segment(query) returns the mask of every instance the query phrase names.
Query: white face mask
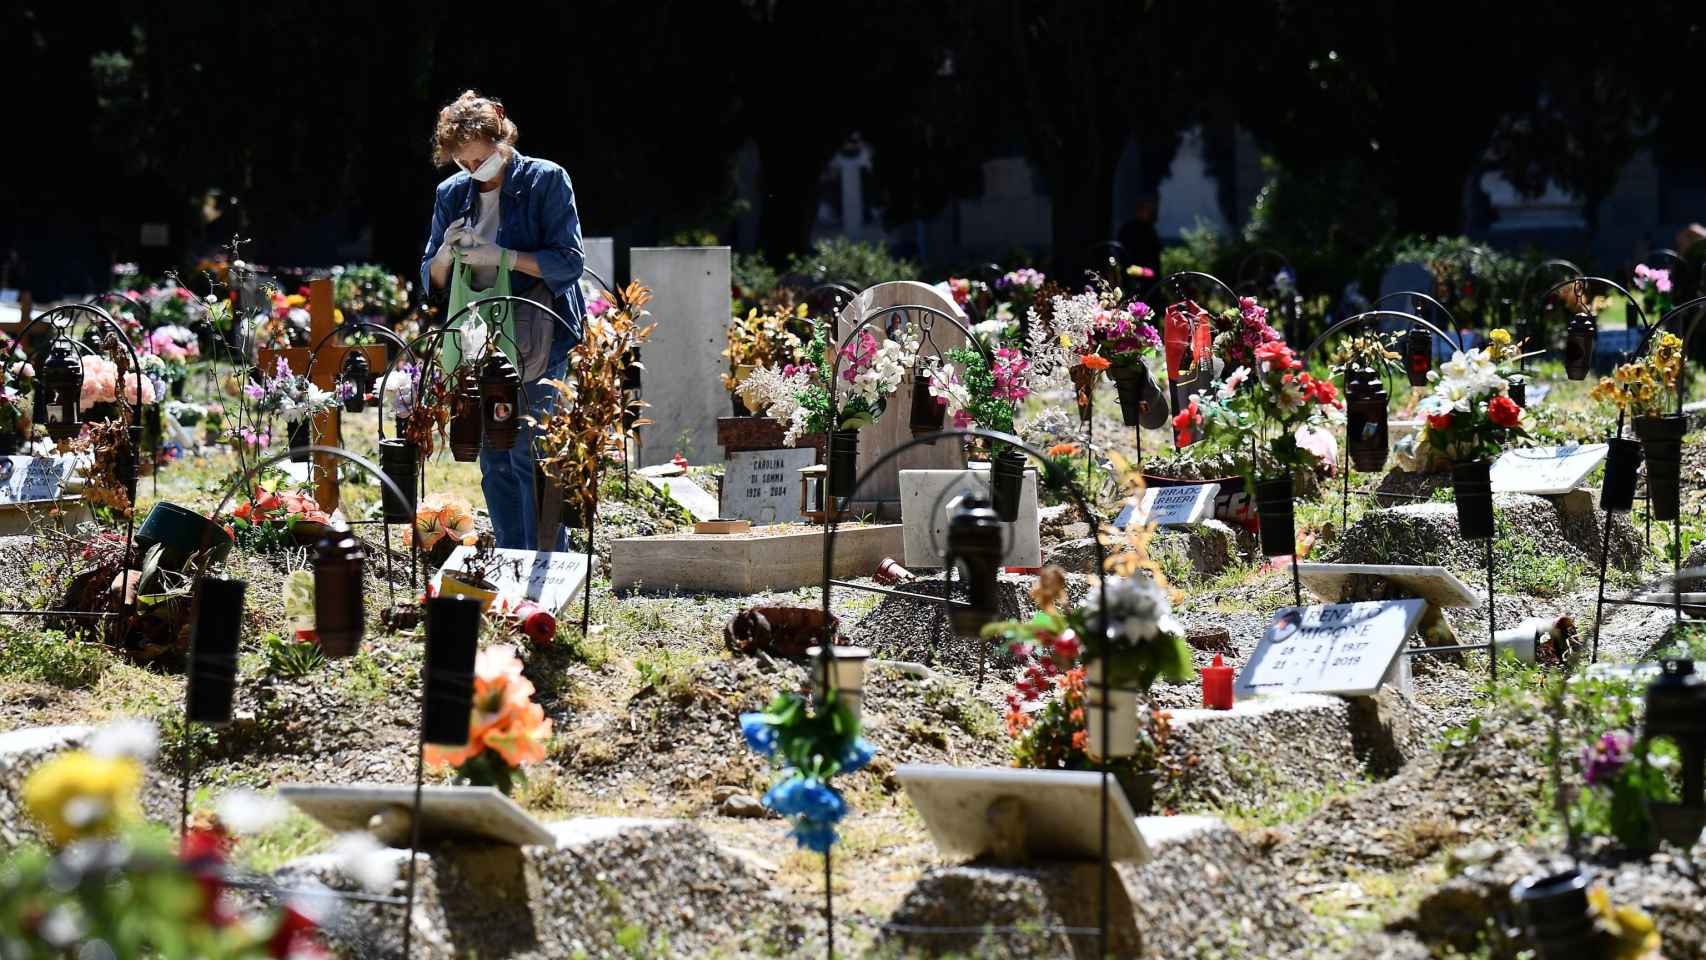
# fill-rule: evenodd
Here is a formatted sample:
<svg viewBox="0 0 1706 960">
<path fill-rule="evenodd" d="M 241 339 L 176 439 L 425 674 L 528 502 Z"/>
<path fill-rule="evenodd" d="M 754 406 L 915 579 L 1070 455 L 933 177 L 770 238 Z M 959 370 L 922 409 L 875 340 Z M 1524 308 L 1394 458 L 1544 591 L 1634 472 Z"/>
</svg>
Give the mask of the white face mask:
<svg viewBox="0 0 1706 960">
<path fill-rule="evenodd" d="M 504 162 L 503 152 L 499 149 L 495 149 L 477 168 L 467 171 L 474 180 L 481 182 L 488 182 L 495 178 L 503 168 Z"/>
</svg>

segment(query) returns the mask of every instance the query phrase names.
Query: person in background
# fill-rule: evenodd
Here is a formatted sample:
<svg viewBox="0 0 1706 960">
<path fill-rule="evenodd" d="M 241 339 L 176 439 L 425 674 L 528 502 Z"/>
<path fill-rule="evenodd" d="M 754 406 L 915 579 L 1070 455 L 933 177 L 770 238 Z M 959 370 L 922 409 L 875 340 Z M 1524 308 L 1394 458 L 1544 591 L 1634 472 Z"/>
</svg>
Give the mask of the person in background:
<svg viewBox="0 0 1706 960">
<path fill-rule="evenodd" d="M 1123 248 L 1124 267 L 1139 266 L 1158 271 L 1160 266 L 1161 244 L 1156 222 L 1158 208 L 1156 198 L 1152 195 L 1142 195 L 1134 206 L 1134 217 L 1120 228 L 1117 239 Z"/>
<path fill-rule="evenodd" d="M 543 311 L 524 304 L 515 309 L 516 350 L 528 415 L 542 417 L 554 409 L 556 391 L 541 381 L 563 377 L 569 351 L 580 341 L 585 308 L 579 285 L 584 265 L 583 239 L 571 182 L 561 165 L 525 155 L 515 148 L 519 131 L 500 101 L 468 90 L 439 111 L 432 142 L 433 163 L 458 168 L 437 187 L 421 269 L 423 290 L 443 290 L 451 284 L 453 257 L 472 269 L 471 285 L 476 291 L 491 289 L 502 263 L 510 273 L 512 294 L 551 307 L 568 325 L 559 324 Z M 533 549 L 538 543 L 533 428 L 523 421 L 511 451 L 481 450 L 482 487 L 498 548 Z M 561 551 L 566 545 L 566 531 L 560 525 L 545 545 Z"/>
</svg>

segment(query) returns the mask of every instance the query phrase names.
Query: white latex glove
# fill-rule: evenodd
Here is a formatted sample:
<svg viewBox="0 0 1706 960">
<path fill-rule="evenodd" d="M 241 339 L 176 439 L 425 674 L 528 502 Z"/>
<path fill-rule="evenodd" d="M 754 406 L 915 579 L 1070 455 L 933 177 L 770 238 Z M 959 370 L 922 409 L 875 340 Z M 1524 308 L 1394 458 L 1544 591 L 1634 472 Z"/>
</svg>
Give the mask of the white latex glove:
<svg viewBox="0 0 1706 960">
<path fill-rule="evenodd" d="M 504 252 L 503 248 L 488 242 L 480 242 L 474 245 L 461 248 L 461 263 L 475 267 L 497 267 Z"/>
<path fill-rule="evenodd" d="M 434 256 L 434 262 L 447 267 L 459 242 L 469 235 L 464 218 L 458 218 L 447 225 L 440 245 Z"/>
</svg>

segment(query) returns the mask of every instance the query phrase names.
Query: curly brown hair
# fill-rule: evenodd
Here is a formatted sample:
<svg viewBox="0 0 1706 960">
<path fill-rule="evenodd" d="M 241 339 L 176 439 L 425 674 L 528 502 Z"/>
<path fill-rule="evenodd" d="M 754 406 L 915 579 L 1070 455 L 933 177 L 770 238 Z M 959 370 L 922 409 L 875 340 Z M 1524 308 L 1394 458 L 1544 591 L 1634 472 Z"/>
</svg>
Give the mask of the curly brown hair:
<svg viewBox="0 0 1706 960">
<path fill-rule="evenodd" d="M 439 111 L 433 136 L 432 158 L 435 165 L 444 166 L 454 162 L 453 153 L 459 146 L 480 140 L 513 145 L 518 136 L 518 130 L 514 122 L 507 118 L 500 100 L 483 96 L 474 90 L 467 90 Z"/>
</svg>

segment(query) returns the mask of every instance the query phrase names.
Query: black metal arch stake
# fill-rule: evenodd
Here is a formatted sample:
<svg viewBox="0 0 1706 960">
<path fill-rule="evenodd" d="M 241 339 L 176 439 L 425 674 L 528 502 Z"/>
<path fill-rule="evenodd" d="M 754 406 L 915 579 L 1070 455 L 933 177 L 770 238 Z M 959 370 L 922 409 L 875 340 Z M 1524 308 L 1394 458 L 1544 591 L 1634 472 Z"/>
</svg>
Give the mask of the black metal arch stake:
<svg viewBox="0 0 1706 960">
<path fill-rule="evenodd" d="M 504 295 L 480 298 L 467 304 L 459 311 L 446 317 L 436 328 L 409 341 L 410 348 L 430 340 L 439 341 L 448 333 L 461 331 L 450 326 L 469 313 L 485 305 L 496 305 L 499 311 L 508 310 L 510 304 L 527 304 L 542 310 L 558 324 L 573 333 L 574 327 L 550 307 L 524 297 Z M 583 518 L 585 524 L 587 573 L 583 590 L 582 635 L 586 634 L 590 625 L 590 596 L 592 589 L 595 558 L 593 549 L 596 518 L 596 502 Z M 385 382 L 395 367 L 400 352 L 389 359 L 380 380 L 380 389 L 376 397 L 379 408 L 379 437 L 384 440 L 384 420 L 383 407 Z M 418 551 L 418 540 L 414 540 L 415 545 L 411 552 L 411 589 L 413 585 L 415 556 Z M 425 489 L 426 475 L 422 469 L 419 479 L 421 490 Z M 435 364 L 439 356 L 436 347 L 432 355 Z M 495 327 L 494 334 L 501 334 L 501 327 Z M 426 376 L 426 369 L 422 369 L 422 378 Z"/>
<path fill-rule="evenodd" d="M 1299 354 L 1299 359 L 1304 360 L 1336 334 L 1351 327 L 1364 325 L 1388 317 L 1407 321 L 1413 330 L 1419 324 L 1460 352 L 1462 348 L 1460 337 L 1417 315 L 1394 310 L 1374 309 L 1357 314 L 1333 324 Z M 1485 564 L 1488 595 L 1488 640 L 1486 644 L 1462 644 L 1440 647 L 1405 647 L 1404 656 L 1417 656 L 1485 650 L 1489 657 L 1490 678 L 1497 679 L 1496 615 L 1492 544 L 1494 537 L 1486 539 Z M 1341 531 L 1348 526 L 1349 476 L 1352 468 L 1349 452 L 1349 424 L 1347 419 L 1345 443 L 1346 453 L 1342 471 Z M 1432 302 L 1444 313 L 1445 308 L 1425 294 L 1401 291 L 1384 296 L 1382 300 L 1401 295 L 1421 296 Z"/>
<path fill-rule="evenodd" d="M 1535 270 L 1559 266 L 1576 270 L 1576 274 L 1554 283 L 1545 289 L 1537 299 L 1541 304 L 1566 286 L 1594 284 L 1614 290 L 1624 298 L 1628 308 L 1633 309 L 1644 333 L 1634 355 L 1643 350 L 1654 328 L 1634 296 L 1623 286 L 1607 278 L 1583 275 L 1570 261 L 1555 260 L 1539 265 Z M 1596 662 L 1603 609 L 1607 602 L 1604 595 L 1607 572 L 1612 510 L 1603 510 L 1602 548 L 1599 564 L 1594 633 L 1592 644 L 1592 662 Z M 1619 411 L 1614 439 L 1623 439 L 1624 415 Z M 1651 544 L 1651 513 L 1649 492 L 1649 506 L 1646 512 L 1647 542 Z M 1587 312 L 1584 304 L 1584 312 L 1594 319 L 1596 330 L 1598 325 L 1597 313 Z M 1632 354 L 1626 350 L 1622 355 L 1626 361 Z M 1679 532 L 1673 531 L 1673 535 L 1679 538 Z M 1681 394 L 1681 386 L 1679 381 L 1679 399 Z"/>
<path fill-rule="evenodd" d="M 1675 623 L 1681 623 L 1683 609 L 1681 585 L 1680 516 L 1673 522 L 1672 555 L 1673 564 L 1672 585 L 1673 598 L 1670 604 L 1636 598 L 1610 599 L 1605 598 L 1611 521 L 1611 511 L 1606 509 L 1596 599 L 1596 610 L 1592 649 L 1592 662 L 1597 662 L 1597 658 L 1604 605 L 1618 606 L 1672 607 Z M 1687 384 L 1683 371 L 1688 367 L 1688 346 L 1698 331 L 1701 320 L 1706 314 L 1699 309 L 1706 305 L 1706 295 L 1678 305 L 1645 330 L 1643 337 L 1634 350 L 1634 355 L 1639 356 L 1647 350 L 1653 337 L 1675 321 L 1682 333 L 1680 350 L 1676 413 L 1682 416 Z M 1698 314 L 1686 328 L 1680 326 L 1681 316 L 1692 311 Z M 1616 438 L 1621 439 L 1624 417 L 1620 410 L 1618 418 Z M 1651 522 L 1651 492 L 1649 488 L 1648 524 Z"/>
<path fill-rule="evenodd" d="M 425 728 L 423 722 L 416 744 L 416 772 L 414 788 L 407 894 L 403 898 L 368 895 L 350 896 L 341 893 L 320 891 L 324 895 L 373 903 L 404 906 L 403 953 L 405 960 L 411 955 L 412 915 L 416 883 L 416 858 L 419 846 L 424 766 Z M 341 447 L 310 445 L 304 449 L 310 453 L 332 456 L 352 464 L 372 475 L 395 496 L 403 500 L 403 493 L 376 464 Z M 190 786 L 194 775 L 194 750 L 186 729 L 181 760 L 180 803 L 180 841 L 187 834 Z M 241 485 L 244 489 L 256 474 L 290 456 L 293 451 L 284 450 L 263 459 L 228 484 L 220 502 L 211 515 L 218 517 Z M 189 699 L 193 696 L 196 670 L 195 649 L 192 643 L 191 658 L 191 677 L 186 690 L 186 728 L 192 722 L 189 718 Z M 237 620 L 230 628 L 241 638 L 241 596 L 239 592 L 235 611 L 225 611 Z M 212 526 L 204 529 L 201 549 L 205 551 L 212 546 Z M 199 616 L 201 581 L 198 580 L 196 605 Z M 191 635 L 199 640 L 199 631 Z"/>
<path fill-rule="evenodd" d="M 875 472 L 907 450 L 946 439 L 971 440 L 1006 443 L 1038 463 L 1039 478 L 1052 489 L 1063 490 L 1087 517 L 1095 517 L 1081 488 L 1056 464 L 1014 435 L 983 429 L 950 429 L 910 439 L 877 458 L 858 478 L 848 494 L 849 500 Z M 955 600 L 951 594 L 951 577 L 957 558 L 950 554 L 944 558 L 944 595 L 938 597 L 833 578 L 833 559 L 837 522 L 834 510 L 826 510 L 823 554 L 822 607 L 826 617 L 831 616 L 831 591 L 835 585 L 926 602 L 943 608 L 970 607 L 970 602 Z M 1109 902 L 1108 880 L 1112 869 L 1109 851 L 1110 812 L 1109 795 L 1111 775 L 1105 765 L 1101 772 L 1100 836 L 1101 869 L 1098 880 L 1098 916 L 1099 956 L 1108 956 Z M 1099 604 L 1102 631 L 1111 632 L 1111 617 L 1107 603 L 1106 555 L 1099 523 L 1091 522 L 1097 560 Z M 826 851 L 824 863 L 826 926 L 828 933 L 827 957 L 834 957 L 834 924 L 831 855 Z M 829 662 L 833 650 L 819 645 L 819 670 L 827 697 Z M 1103 669 L 1097 688 L 1106 704 L 1112 670 Z M 1109 744 L 1111 709 L 1101 710 L 1102 741 Z M 979 638 L 981 677 L 986 651 L 985 643 Z"/>
<path fill-rule="evenodd" d="M 81 313 L 92 314 L 94 320 L 105 324 L 130 353 L 131 365 L 126 375 L 119 378 L 116 388 L 117 402 L 134 411 L 140 408 L 140 403 L 132 404 L 126 399 L 127 382 L 135 378 L 135 395 L 140 402 L 140 363 L 134 346 L 118 324 L 107 312 L 92 304 L 70 303 L 53 308 L 32 318 L 13 336 L 0 334 L 3 338 L 33 361 L 34 357 L 25 346 L 29 331 L 38 323 L 47 321 L 56 332 L 49 345 L 63 338 L 84 355 L 98 355 L 98 351 L 69 336 L 69 330 L 74 321 L 70 316 Z M 134 606 L 128 585 L 121 587 L 120 612 L 13 609 L 0 609 L 0 615 L 58 617 L 98 620 L 120 617 L 127 623 Z M 126 533 L 121 572 L 121 578 L 130 568 L 134 553 L 133 542 L 136 506 L 133 501 L 126 517 Z M 140 425 L 132 422 L 126 438 L 132 446 L 131 468 L 133 475 L 141 454 Z M 42 390 L 43 386 L 38 381 L 33 390 Z"/>
</svg>

